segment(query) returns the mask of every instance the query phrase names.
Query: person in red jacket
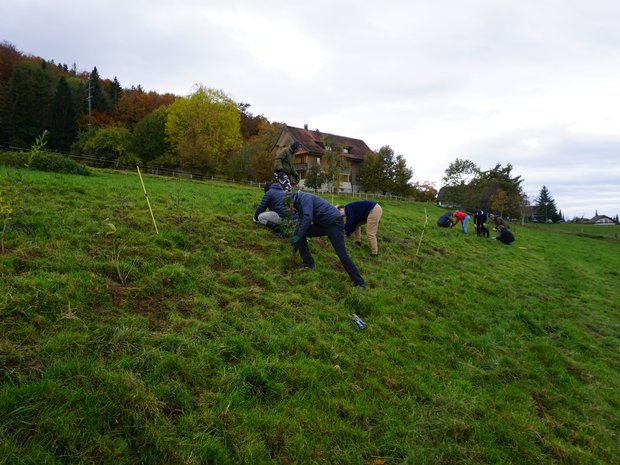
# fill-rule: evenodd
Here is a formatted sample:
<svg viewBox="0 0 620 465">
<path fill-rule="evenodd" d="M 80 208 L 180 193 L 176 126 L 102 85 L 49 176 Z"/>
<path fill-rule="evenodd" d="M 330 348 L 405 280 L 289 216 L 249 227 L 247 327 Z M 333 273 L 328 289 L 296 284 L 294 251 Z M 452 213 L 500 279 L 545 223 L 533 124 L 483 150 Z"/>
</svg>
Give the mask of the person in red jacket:
<svg viewBox="0 0 620 465">
<path fill-rule="evenodd" d="M 453 224 L 452 227 L 456 226 L 460 221 L 462 225 L 462 230 L 464 234 L 467 234 L 467 225 L 470 219 L 470 217 L 467 213 L 456 210 L 453 215 L 456 219 Z"/>
</svg>

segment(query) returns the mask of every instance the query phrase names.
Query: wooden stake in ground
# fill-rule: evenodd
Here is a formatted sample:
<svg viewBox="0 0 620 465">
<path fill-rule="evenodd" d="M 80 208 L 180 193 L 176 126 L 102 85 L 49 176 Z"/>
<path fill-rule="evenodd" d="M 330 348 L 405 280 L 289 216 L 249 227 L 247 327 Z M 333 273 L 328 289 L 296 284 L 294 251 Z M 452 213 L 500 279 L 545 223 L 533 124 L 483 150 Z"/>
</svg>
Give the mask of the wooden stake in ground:
<svg viewBox="0 0 620 465">
<path fill-rule="evenodd" d="M 421 235 L 420 238 L 416 253 L 416 256 L 418 256 L 422 239 L 428 222 L 428 217 L 426 207 L 425 209 L 425 222 L 423 230 Z"/>
<path fill-rule="evenodd" d="M 156 234 L 158 234 L 158 230 L 154 216 L 150 203 L 144 183 L 141 174 L 139 167 L 137 165 L 137 169 L 140 179 L 144 192 L 144 193 L 147 203 L 152 219 L 155 228 Z"/>
</svg>

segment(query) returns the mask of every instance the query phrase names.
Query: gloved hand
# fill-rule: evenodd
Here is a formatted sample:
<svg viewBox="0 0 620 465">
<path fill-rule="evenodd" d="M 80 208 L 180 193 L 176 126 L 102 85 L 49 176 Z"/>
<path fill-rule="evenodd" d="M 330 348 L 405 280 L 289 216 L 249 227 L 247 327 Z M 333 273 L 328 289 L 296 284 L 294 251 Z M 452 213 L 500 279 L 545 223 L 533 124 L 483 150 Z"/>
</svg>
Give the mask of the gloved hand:
<svg viewBox="0 0 620 465">
<path fill-rule="evenodd" d="M 293 244 L 297 243 L 301 238 L 297 235 L 293 235 L 290 239 L 290 243 Z"/>
</svg>

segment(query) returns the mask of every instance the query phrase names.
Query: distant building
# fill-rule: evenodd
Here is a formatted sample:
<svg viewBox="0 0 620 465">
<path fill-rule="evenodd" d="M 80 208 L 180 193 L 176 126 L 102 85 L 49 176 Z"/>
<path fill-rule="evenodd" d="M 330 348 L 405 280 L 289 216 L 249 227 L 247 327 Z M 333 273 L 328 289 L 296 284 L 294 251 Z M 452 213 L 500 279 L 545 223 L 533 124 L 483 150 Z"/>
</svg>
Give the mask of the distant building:
<svg viewBox="0 0 620 465">
<path fill-rule="evenodd" d="M 597 215 L 592 218 L 591 218 L 589 222 L 590 224 L 605 225 L 615 225 L 615 221 L 611 218 L 605 215 Z"/>
<path fill-rule="evenodd" d="M 309 130 L 306 124 L 303 129 L 285 125 L 272 151 L 273 155 L 295 141 L 301 143 L 304 148 L 304 152 L 296 155 L 294 162 L 296 171 L 300 174 L 300 187 L 304 187 L 304 180 L 310 167 L 314 165 L 321 165 L 321 159 L 331 147 L 337 146 L 342 148 L 344 158 L 347 162 L 347 166 L 341 170 L 340 181 L 340 192 L 346 192 L 357 193 L 361 191 L 361 185 L 359 179 L 359 173 L 361 165 L 365 157 L 373 151 L 361 140 L 327 133 L 323 133 L 318 130 Z"/>
</svg>

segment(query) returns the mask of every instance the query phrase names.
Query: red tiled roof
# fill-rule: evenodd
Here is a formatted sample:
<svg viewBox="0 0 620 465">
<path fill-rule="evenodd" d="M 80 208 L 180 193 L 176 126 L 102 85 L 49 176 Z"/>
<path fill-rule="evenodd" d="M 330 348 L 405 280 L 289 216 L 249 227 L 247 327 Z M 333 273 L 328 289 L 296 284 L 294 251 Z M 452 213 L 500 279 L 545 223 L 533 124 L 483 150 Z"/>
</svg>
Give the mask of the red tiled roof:
<svg viewBox="0 0 620 465">
<path fill-rule="evenodd" d="M 323 142 L 325 138 L 329 144 L 339 145 L 345 148 L 349 148 L 349 153 L 344 154 L 345 157 L 353 160 L 363 161 L 366 155 L 372 152 L 365 142 L 359 139 L 319 132 L 318 130 L 313 130 L 298 128 L 290 126 L 285 126 L 284 130 L 288 130 L 294 140 L 300 142 L 308 152 L 323 155 L 326 151 Z"/>
</svg>

